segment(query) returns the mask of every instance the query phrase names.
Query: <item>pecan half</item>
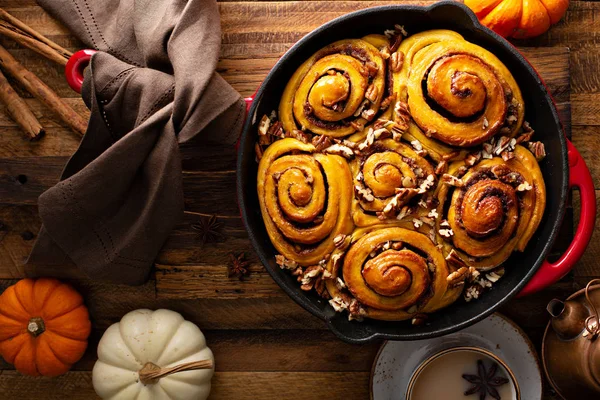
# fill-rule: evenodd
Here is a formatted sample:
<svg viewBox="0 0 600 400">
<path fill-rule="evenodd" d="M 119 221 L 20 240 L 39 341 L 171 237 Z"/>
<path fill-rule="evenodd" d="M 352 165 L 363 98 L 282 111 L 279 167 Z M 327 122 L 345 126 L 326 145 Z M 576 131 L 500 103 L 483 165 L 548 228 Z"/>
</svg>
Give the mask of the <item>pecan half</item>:
<svg viewBox="0 0 600 400">
<path fill-rule="evenodd" d="M 378 88 L 374 84 L 370 84 L 365 93 L 365 98 L 374 103 L 377 99 L 379 92 Z"/>
<path fill-rule="evenodd" d="M 404 57 L 405 59 L 404 53 L 401 51 L 397 51 L 393 53 L 392 53 L 390 57 L 390 62 L 389 60 L 391 70 L 394 72 L 399 72 L 402 68 L 404 61 Z"/>
</svg>

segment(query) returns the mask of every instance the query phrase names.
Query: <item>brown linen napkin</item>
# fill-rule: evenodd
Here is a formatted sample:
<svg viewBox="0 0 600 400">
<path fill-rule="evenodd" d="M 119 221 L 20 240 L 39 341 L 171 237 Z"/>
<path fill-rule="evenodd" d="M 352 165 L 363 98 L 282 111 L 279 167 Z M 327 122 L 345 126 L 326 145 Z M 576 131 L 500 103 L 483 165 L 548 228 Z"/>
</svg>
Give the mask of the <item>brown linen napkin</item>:
<svg viewBox="0 0 600 400">
<path fill-rule="evenodd" d="M 212 139 L 234 144 L 244 118 L 244 106 L 240 96 L 215 72 L 220 48 L 220 23 L 216 0 L 39 0 L 39 4 L 64 24 L 86 45 L 101 50 L 93 56 L 85 77 L 82 96 L 91 111 L 89 126 L 79 148 L 67 164 L 60 182 L 39 197 L 39 211 L 44 225 L 28 262 L 39 265 L 65 261 L 65 255 L 55 249 L 56 245 L 90 277 L 119 283 L 140 284 L 147 279 L 154 259 L 175 224 L 179 222 L 183 211 L 182 173 L 178 144 L 199 134 Z"/>
</svg>

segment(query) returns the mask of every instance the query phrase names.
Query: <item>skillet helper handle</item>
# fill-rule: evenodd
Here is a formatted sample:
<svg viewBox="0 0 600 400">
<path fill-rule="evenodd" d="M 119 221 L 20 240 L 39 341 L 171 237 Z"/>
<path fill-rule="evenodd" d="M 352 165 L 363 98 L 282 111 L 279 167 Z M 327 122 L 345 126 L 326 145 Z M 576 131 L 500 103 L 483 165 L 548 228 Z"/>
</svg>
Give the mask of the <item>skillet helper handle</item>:
<svg viewBox="0 0 600 400">
<path fill-rule="evenodd" d="M 577 187 L 580 192 L 581 211 L 579 223 L 572 242 L 560 259 L 553 263 L 549 263 L 546 259 L 536 273 L 519 294 L 518 297 L 529 295 L 545 288 L 555 283 L 567 274 L 573 267 L 583 254 L 591 238 L 595 226 L 596 212 L 596 200 L 594 184 L 589 170 L 584 160 L 571 142 L 567 138 L 566 143 L 567 143 L 569 166 L 569 188 Z"/>
<path fill-rule="evenodd" d="M 88 65 L 93 54 L 98 51 L 91 49 L 84 49 L 76 52 L 69 58 L 65 67 L 65 76 L 68 84 L 76 93 L 81 93 L 82 86 L 84 78 L 84 70 Z"/>
<path fill-rule="evenodd" d="M 245 117 L 244 122 L 248 115 L 249 111 L 254 100 L 256 95 L 256 91 L 254 94 L 248 97 L 245 97 L 244 100 L 246 108 L 245 113 Z M 243 132 L 240 132 L 237 140 L 235 144 L 235 149 L 236 153 L 238 152 L 241 138 L 241 133 Z M 243 131 L 243 127 L 246 123 L 242 124 L 242 129 Z"/>
<path fill-rule="evenodd" d="M 254 100 L 255 96 L 256 93 L 251 96 L 247 97 L 244 98 L 244 99 L 246 106 L 246 117 L 247 117 L 251 106 Z"/>
</svg>

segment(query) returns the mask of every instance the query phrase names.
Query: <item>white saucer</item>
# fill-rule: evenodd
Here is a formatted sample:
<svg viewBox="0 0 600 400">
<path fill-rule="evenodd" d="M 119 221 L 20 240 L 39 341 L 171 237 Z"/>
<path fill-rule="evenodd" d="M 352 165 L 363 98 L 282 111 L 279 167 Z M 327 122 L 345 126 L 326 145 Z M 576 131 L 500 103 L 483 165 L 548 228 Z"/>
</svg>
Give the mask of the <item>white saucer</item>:
<svg viewBox="0 0 600 400">
<path fill-rule="evenodd" d="M 487 349 L 504 361 L 513 372 L 521 388 L 521 400 L 541 400 L 543 395 L 541 369 L 535 349 L 526 334 L 513 322 L 500 314 L 496 313 L 482 321 L 461 331 L 442 337 L 417 341 L 408 341 L 400 342 L 388 341 L 383 344 L 375 360 L 371 374 L 371 400 L 396 400 L 405 399 L 406 392 L 409 381 L 413 373 L 422 362 L 430 356 L 448 348 L 462 346 L 472 346 Z"/>
</svg>

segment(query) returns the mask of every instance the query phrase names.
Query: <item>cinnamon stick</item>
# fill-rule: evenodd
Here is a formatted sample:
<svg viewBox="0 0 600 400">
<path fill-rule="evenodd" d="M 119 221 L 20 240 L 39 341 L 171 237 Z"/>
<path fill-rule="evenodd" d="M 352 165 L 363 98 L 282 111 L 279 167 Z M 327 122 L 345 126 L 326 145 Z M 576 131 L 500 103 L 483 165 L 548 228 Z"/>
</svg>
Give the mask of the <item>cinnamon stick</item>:
<svg viewBox="0 0 600 400">
<path fill-rule="evenodd" d="M 35 140 L 40 138 L 44 134 L 44 130 L 40 123 L 24 101 L 14 90 L 4 75 L 0 71 L 0 101 L 5 105 L 7 112 L 28 136 L 30 140 Z"/>
<path fill-rule="evenodd" d="M 87 121 L 84 119 L 68 105 L 49 87 L 34 74 L 21 65 L 4 47 L 0 46 L 0 67 L 18 81 L 35 97 L 42 102 L 58 116 L 64 122 L 76 132 L 83 136 L 87 127 Z"/>
<path fill-rule="evenodd" d="M 14 40 L 18 43 L 59 64 L 65 66 L 72 53 L 55 43 L 4 10 L 0 7 L 0 34 L 7 36 Z"/>
</svg>

